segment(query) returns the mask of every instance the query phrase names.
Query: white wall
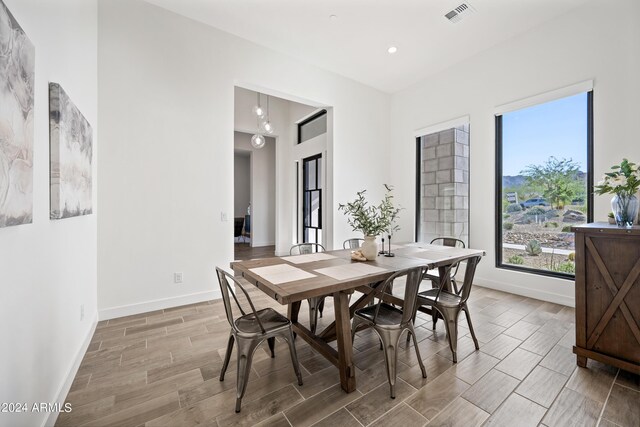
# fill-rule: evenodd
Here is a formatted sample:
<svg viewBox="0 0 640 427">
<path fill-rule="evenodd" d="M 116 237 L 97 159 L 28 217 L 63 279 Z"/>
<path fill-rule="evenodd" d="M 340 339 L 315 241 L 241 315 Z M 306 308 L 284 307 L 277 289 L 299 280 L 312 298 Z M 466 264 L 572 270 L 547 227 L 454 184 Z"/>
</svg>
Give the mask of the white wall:
<svg viewBox="0 0 640 427">
<path fill-rule="evenodd" d="M 256 149 L 251 146 L 251 134 L 239 132 L 234 132 L 234 148 L 251 153 L 249 170 L 250 174 L 251 226 L 251 247 L 257 247 L 274 245 L 276 236 L 276 139 L 267 136 L 265 144 L 261 149 Z M 246 212 L 246 204 L 243 212 Z"/>
<path fill-rule="evenodd" d="M 100 163 L 101 177 L 100 194 L 102 207 L 98 225 L 100 245 L 98 253 L 99 305 L 103 318 L 215 297 L 217 286 L 213 266 L 227 266 L 233 258 L 232 225 L 220 221 L 220 213 L 233 210 L 233 170 L 234 86 L 246 87 L 308 104 L 332 106 L 334 110 L 333 139 L 328 151 L 333 156 L 334 192 L 334 201 L 349 201 L 365 185 L 382 190 L 382 183 L 386 181 L 389 99 L 386 94 L 140 1 L 100 0 L 99 5 L 99 105 L 101 127 Z M 333 242 L 340 242 L 351 233 L 344 217 L 334 209 L 328 212 L 334 220 Z M 184 284 L 174 285 L 171 280 L 175 271 L 184 272 Z M 354 163 L 364 165 L 357 180 L 353 178 Z M 276 169 L 293 176 L 293 168 L 281 168 Z"/>
<path fill-rule="evenodd" d="M 64 399 L 77 368 L 76 364 L 83 355 L 97 318 L 96 236 L 97 214 L 55 221 L 49 220 L 49 151 L 48 82 L 59 82 L 93 127 L 94 154 L 97 147 L 98 116 L 97 111 L 97 2 L 88 0 L 59 0 L 54 3 L 35 0 L 3 0 L 35 46 L 36 57 L 35 86 L 34 186 L 33 191 L 34 203 L 33 224 L 0 229 L 0 328 L 3 343 L 0 358 L 0 402 L 56 402 Z M 55 419 L 55 414 L 39 413 L 13 414 L 1 413 L 0 426 L 41 426 L 48 417 L 51 424 Z M 97 157 L 93 155 L 93 179 L 97 181 Z M 94 183 L 94 212 L 99 212 L 97 204 L 97 188 Z M 80 321 L 80 304 L 84 304 L 85 320 Z"/>
<path fill-rule="evenodd" d="M 391 138 L 394 154 L 391 158 L 391 177 L 396 186 L 398 199 L 411 213 L 415 210 L 415 140 L 412 133 L 420 128 L 466 115 L 471 117 L 470 214 L 471 247 L 487 249 L 487 255 L 477 271 L 477 282 L 485 285 L 572 305 L 574 294 L 573 282 L 510 271 L 495 269 L 494 230 L 494 167 L 495 163 L 494 110 L 497 106 L 590 79 L 594 79 L 595 172 L 598 176 L 624 157 L 640 161 L 640 145 L 631 126 L 640 116 L 640 105 L 637 100 L 640 89 L 640 25 L 640 2 L 633 0 L 604 1 L 598 0 L 586 4 L 572 12 L 534 30 L 495 47 L 393 96 L 391 120 L 392 124 Z M 595 219 L 604 220 L 610 208 L 608 196 L 595 196 Z M 414 227 L 412 215 L 402 216 L 402 238 L 411 240 Z"/>
<path fill-rule="evenodd" d="M 234 155 L 234 217 L 244 217 L 247 213 L 250 201 L 251 179 L 251 160 L 250 155 L 244 154 L 240 154 L 236 151 Z"/>
</svg>

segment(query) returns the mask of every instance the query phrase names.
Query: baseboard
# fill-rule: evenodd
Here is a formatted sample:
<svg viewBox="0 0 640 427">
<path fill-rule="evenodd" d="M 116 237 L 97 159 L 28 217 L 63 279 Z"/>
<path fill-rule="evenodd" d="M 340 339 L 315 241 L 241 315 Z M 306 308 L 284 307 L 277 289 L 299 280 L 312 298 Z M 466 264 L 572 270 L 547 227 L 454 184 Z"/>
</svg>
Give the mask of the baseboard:
<svg viewBox="0 0 640 427">
<path fill-rule="evenodd" d="M 190 304 L 221 298 L 220 291 L 207 291 L 203 292 L 167 298 L 149 301 L 121 306 L 99 309 L 99 320 L 105 320 L 148 312 L 168 308 Z"/>
<path fill-rule="evenodd" d="M 523 287 L 503 282 L 483 278 L 476 276 L 474 279 L 474 285 L 502 291 L 537 299 L 562 305 L 573 307 L 575 307 L 575 298 L 572 296 L 568 296 L 554 293 L 537 289 L 532 289 L 528 287 Z"/>
<path fill-rule="evenodd" d="M 79 350 L 65 380 L 62 385 L 57 395 L 55 402 L 60 404 L 61 406 L 64 405 L 65 401 L 75 377 L 92 339 L 97 325 L 98 319 L 97 312 L 92 321 L 92 325 Z M 43 424 L 44 427 L 53 427 L 55 424 L 59 414 L 58 412 L 52 410 L 48 415 Z"/>
<path fill-rule="evenodd" d="M 271 246 L 275 246 L 275 242 L 273 241 L 269 241 L 271 242 L 256 242 L 252 244 L 252 247 L 258 247 Z"/>
</svg>

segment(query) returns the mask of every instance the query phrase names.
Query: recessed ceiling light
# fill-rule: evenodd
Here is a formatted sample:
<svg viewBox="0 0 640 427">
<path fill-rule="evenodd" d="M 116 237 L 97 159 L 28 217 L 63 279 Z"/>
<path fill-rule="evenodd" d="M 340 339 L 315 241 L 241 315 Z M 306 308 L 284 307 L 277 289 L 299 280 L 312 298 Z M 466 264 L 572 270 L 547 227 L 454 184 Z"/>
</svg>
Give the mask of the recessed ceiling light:
<svg viewBox="0 0 640 427">
<path fill-rule="evenodd" d="M 337 20 L 338 16 L 334 14 L 333 14 L 329 16 L 330 20 L 333 21 Z"/>
<path fill-rule="evenodd" d="M 395 54 L 397 51 L 398 50 L 396 46 L 390 46 L 387 51 L 388 51 L 389 54 Z"/>
</svg>

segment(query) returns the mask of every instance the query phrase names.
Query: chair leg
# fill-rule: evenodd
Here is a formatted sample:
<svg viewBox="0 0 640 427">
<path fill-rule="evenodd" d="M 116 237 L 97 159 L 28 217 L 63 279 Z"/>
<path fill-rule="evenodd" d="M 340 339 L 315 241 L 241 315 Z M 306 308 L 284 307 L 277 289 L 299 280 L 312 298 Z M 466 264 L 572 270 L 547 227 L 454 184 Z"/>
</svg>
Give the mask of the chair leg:
<svg viewBox="0 0 640 427">
<path fill-rule="evenodd" d="M 325 297 L 321 297 L 318 305 L 319 317 L 322 318 L 323 316 L 324 305 L 325 301 Z"/>
<path fill-rule="evenodd" d="M 271 358 L 274 358 L 275 356 L 274 350 L 275 346 L 275 337 L 272 337 L 267 339 L 268 344 L 271 354 Z"/>
<path fill-rule="evenodd" d="M 233 334 L 230 334 L 224 361 L 221 371 L 220 376 L 220 381 L 224 381 L 224 379 L 225 373 L 229 363 L 235 340 Z"/>
<path fill-rule="evenodd" d="M 313 297 L 308 299 L 309 311 L 310 327 L 310 331 L 315 334 L 317 327 L 318 314 L 319 298 Z"/>
<path fill-rule="evenodd" d="M 235 412 L 240 412 L 241 408 L 241 401 L 245 393 L 249 377 L 253 355 L 256 348 L 259 343 L 252 340 L 239 339 L 238 342 L 237 371 L 237 392 Z"/>
<path fill-rule="evenodd" d="M 457 363 L 457 335 L 458 329 L 457 320 L 459 312 L 459 308 L 450 308 L 442 307 L 438 309 L 442 315 L 445 322 L 445 325 L 450 348 L 452 353 L 452 358 L 454 363 Z"/>
<path fill-rule="evenodd" d="M 299 368 L 299 364 L 295 345 L 293 332 L 290 328 L 288 335 L 283 337 L 287 342 L 289 346 L 290 350 L 291 358 L 295 373 L 297 377 L 298 381 L 298 385 L 302 386 L 303 384 L 301 373 Z"/>
<path fill-rule="evenodd" d="M 388 380 L 390 388 L 390 397 L 395 400 L 395 390 L 397 367 L 397 347 L 402 331 L 400 330 L 395 330 L 375 329 L 384 344 L 384 352 L 387 371 Z"/>
<path fill-rule="evenodd" d="M 473 327 L 470 317 L 469 311 L 467 306 L 465 305 L 462 309 L 464 310 L 467 321 L 471 334 L 473 340 L 475 345 L 476 350 L 479 350 L 479 346 Z"/>
<path fill-rule="evenodd" d="M 409 324 L 408 327 L 408 335 L 412 335 L 413 341 L 416 353 L 421 370 L 423 378 L 427 378 L 427 375 L 425 367 L 421 358 L 421 357 L 416 336 L 415 334 L 415 330 L 413 324 Z"/>
</svg>

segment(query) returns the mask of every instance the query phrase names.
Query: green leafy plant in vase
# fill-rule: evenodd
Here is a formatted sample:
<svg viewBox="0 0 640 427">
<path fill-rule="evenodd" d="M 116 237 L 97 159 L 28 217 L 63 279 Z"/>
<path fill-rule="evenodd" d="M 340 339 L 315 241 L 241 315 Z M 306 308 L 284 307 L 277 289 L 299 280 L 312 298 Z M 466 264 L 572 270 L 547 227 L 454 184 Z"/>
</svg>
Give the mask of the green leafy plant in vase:
<svg viewBox="0 0 640 427">
<path fill-rule="evenodd" d="M 393 202 L 392 187 L 385 184 L 385 195 L 381 202 L 377 205 L 372 205 L 367 201 L 365 196 L 366 190 L 359 191 L 354 201 L 343 204 L 339 204 L 338 210 L 343 212 L 347 217 L 347 221 L 354 231 L 362 232 L 365 240 L 360 250 L 367 260 L 374 260 L 378 253 L 376 241 L 376 237 L 384 233 L 390 233 L 399 229 L 395 222 L 401 209 L 394 206 Z"/>
<path fill-rule="evenodd" d="M 594 187 L 595 193 L 599 195 L 610 194 L 614 195 L 611 201 L 612 210 L 616 224 L 621 227 L 629 227 L 633 225 L 637 218 L 640 205 L 636 195 L 640 186 L 640 171 L 635 163 L 630 163 L 627 159 L 623 159 L 621 164 L 612 166 L 610 172 L 605 173 L 602 180 Z"/>
</svg>

